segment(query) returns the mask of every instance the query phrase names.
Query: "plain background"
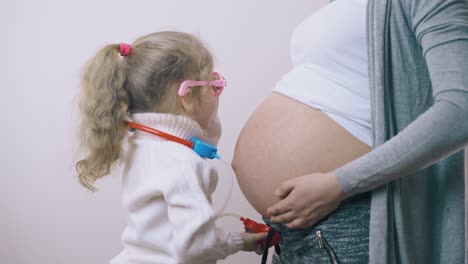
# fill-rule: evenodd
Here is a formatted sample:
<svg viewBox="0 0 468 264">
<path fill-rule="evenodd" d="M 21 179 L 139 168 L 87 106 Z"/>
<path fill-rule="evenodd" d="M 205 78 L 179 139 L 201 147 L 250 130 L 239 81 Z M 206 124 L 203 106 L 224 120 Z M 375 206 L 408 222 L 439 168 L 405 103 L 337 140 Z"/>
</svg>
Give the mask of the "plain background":
<svg viewBox="0 0 468 264">
<path fill-rule="evenodd" d="M 1 40 L 0 44 L 1 58 L 0 79 L 3 91 L 0 106 L 2 113 L 1 147 L 0 218 L 0 264 L 104 264 L 121 250 L 120 235 L 127 221 L 120 200 L 120 182 L 118 171 L 98 183 L 99 192 L 91 193 L 79 185 L 74 169 L 78 144 L 78 110 L 79 76 L 83 65 L 102 46 L 110 43 L 131 42 L 138 37 L 155 31 L 168 30 L 186 31 L 198 35 L 212 51 L 216 58 L 216 69 L 226 76 L 229 84 L 221 98 L 220 115 L 224 132 L 219 146 L 221 155 L 230 163 L 237 137 L 244 123 L 255 108 L 270 92 L 276 81 L 290 68 L 289 53 L 289 40 L 294 27 L 302 20 L 323 5 L 325 1 L 236 0 L 226 1 L 202 0 L 194 1 L 126 0 L 83 0 L 79 1 L 49 0 L 1 0 L 0 17 Z M 249 205 L 234 181 L 234 188 L 226 212 L 238 213 L 256 220 L 261 218 Z M 252 253 L 240 253 L 229 258 L 223 263 L 260 263 L 260 257 Z M 215 199 L 220 202 L 226 198 L 230 174 L 221 175 Z M 223 218 L 218 223 L 229 231 L 242 231 L 241 222 L 235 219 Z"/>
<path fill-rule="evenodd" d="M 220 113 L 224 133 L 219 145 L 220 153 L 227 162 L 231 160 L 237 137 L 244 123 L 255 108 L 270 92 L 276 81 L 290 68 L 289 53 L 289 38 L 295 26 L 327 1 L 236 0 L 226 1 L 202 0 L 195 1 L 99 0 L 65 1 L 60 0 L 1 0 L 0 19 L 1 40 L 0 81 L 3 91 L 0 105 L 3 127 L 0 131 L 0 180 L 0 264 L 104 264 L 121 250 L 120 236 L 126 222 L 120 202 L 119 170 L 98 183 L 99 191 L 92 193 L 79 186 L 74 169 L 78 144 L 78 109 L 79 77 L 82 66 L 103 45 L 111 43 L 131 42 L 137 37 L 159 30 L 179 30 L 197 34 L 213 52 L 216 58 L 216 69 L 225 75 L 229 84 L 221 98 Z M 248 204 L 234 180 L 234 188 L 226 210 L 260 221 L 260 217 Z M 220 206 L 229 192 L 229 170 L 223 170 L 215 197 L 216 205 Z M 225 259 L 224 264 L 260 263 L 260 258 L 252 253 L 240 253 Z M 218 223 L 228 231 L 240 231 L 243 225 L 235 219 L 223 218 Z"/>
</svg>

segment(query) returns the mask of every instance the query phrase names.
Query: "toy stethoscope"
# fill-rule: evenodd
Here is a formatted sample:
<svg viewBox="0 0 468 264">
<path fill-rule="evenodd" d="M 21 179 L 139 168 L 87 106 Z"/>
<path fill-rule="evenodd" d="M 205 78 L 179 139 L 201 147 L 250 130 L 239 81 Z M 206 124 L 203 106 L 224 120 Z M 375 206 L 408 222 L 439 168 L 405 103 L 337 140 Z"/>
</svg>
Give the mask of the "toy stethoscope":
<svg viewBox="0 0 468 264">
<path fill-rule="evenodd" d="M 214 159 L 220 159 L 220 157 L 217 153 L 217 148 L 214 146 L 206 142 L 199 139 L 200 138 L 192 137 L 189 141 L 158 130 L 133 122 L 127 121 L 126 124 L 132 130 L 130 131 L 138 130 L 146 132 L 166 139 L 175 142 L 179 143 L 188 147 L 192 149 L 203 158 Z"/>
<path fill-rule="evenodd" d="M 174 142 L 179 143 L 188 147 L 195 151 L 199 155 L 204 158 L 213 159 L 222 159 L 217 153 L 217 148 L 213 145 L 199 139 L 200 138 L 192 137 L 189 141 L 150 127 L 149 127 L 130 121 L 126 121 L 126 125 L 129 127 L 131 132 L 137 130 L 152 134 Z M 265 249 L 262 257 L 262 263 L 266 263 L 266 258 L 268 254 L 268 248 L 274 245 L 278 255 L 280 252 L 278 244 L 282 239 L 280 234 L 272 228 L 266 225 L 254 221 L 236 214 L 227 213 L 225 214 L 221 214 L 217 217 L 231 216 L 241 220 L 243 223 L 246 231 L 255 233 L 268 232 L 267 238 L 258 243 Z M 233 186 L 233 177 L 231 177 L 229 192 L 221 208 L 220 212 L 223 212 L 228 202 L 232 192 Z"/>
</svg>

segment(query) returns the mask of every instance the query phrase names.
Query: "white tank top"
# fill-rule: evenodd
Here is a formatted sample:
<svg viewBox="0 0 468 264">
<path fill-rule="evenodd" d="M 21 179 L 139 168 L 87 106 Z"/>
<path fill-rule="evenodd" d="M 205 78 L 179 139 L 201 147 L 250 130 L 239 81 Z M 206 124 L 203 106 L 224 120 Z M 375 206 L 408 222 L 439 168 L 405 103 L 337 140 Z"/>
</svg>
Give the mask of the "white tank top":
<svg viewBox="0 0 468 264">
<path fill-rule="evenodd" d="M 372 142 L 371 135 L 371 123 L 370 94 L 368 76 L 366 21 L 366 12 L 367 0 L 337 0 L 328 4 L 303 21 L 294 31 L 291 41 L 291 57 L 294 68 L 285 75 L 277 83 L 274 91 L 292 98 L 312 107 L 319 109 L 364 143 L 371 146 Z"/>
</svg>

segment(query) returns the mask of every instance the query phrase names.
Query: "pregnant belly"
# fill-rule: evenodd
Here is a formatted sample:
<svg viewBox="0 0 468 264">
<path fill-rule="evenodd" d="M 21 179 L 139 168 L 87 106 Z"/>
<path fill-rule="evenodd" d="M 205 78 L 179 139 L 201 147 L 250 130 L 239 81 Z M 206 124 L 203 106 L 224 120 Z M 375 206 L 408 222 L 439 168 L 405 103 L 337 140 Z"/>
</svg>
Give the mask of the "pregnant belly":
<svg viewBox="0 0 468 264">
<path fill-rule="evenodd" d="M 266 217 L 266 209 L 279 200 L 272 194 L 283 181 L 314 172 L 328 172 L 370 151 L 369 147 L 357 139 L 322 112 L 283 95 L 273 92 L 255 111 L 246 123 L 238 139 L 232 164 L 237 176 L 238 182 L 243 193 L 252 206 L 262 215 Z"/>
</svg>

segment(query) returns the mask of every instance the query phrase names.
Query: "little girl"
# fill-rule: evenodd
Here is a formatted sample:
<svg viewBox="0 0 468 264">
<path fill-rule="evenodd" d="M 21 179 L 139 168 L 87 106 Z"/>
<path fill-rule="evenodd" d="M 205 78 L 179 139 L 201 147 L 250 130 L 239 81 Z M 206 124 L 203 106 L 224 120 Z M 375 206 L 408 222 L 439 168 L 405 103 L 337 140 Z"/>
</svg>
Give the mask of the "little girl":
<svg viewBox="0 0 468 264">
<path fill-rule="evenodd" d="M 128 224 L 122 235 L 123 251 L 113 259 L 110 263 L 156 263 L 161 264 L 184 263 L 213 263 L 241 250 L 261 252 L 257 242 L 265 238 L 267 234 L 225 233 L 214 225 L 217 215 L 212 206 L 211 196 L 216 188 L 218 174 L 208 161 L 190 148 L 180 143 L 194 137 L 204 139 L 216 145 L 222 132 L 217 117 L 218 98 L 226 84 L 222 76 L 213 72 L 213 60 L 211 54 L 197 38 L 187 33 L 173 32 L 158 32 L 137 39 L 132 45 L 118 44 L 106 46 L 89 62 L 82 77 L 83 92 L 81 101 L 82 119 L 82 142 L 87 152 L 85 158 L 76 164 L 81 185 L 94 191 L 93 182 L 109 173 L 114 163 L 122 160 L 125 164 L 123 178 L 123 204 L 128 213 Z M 166 136 L 158 136 L 140 130 L 140 125 L 166 133 Z M 124 141 L 129 143 L 124 150 Z M 168 136 L 178 140 L 167 140 Z"/>
</svg>

